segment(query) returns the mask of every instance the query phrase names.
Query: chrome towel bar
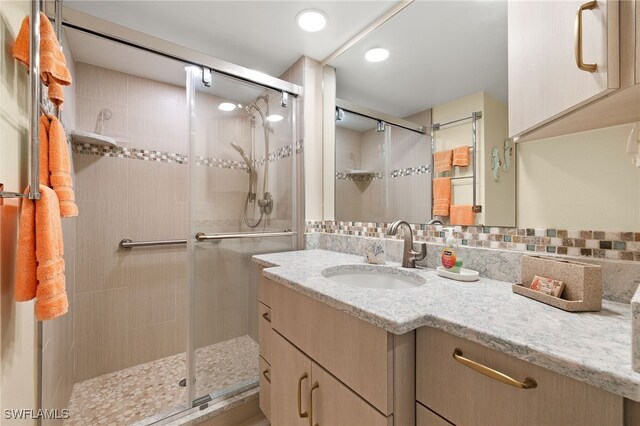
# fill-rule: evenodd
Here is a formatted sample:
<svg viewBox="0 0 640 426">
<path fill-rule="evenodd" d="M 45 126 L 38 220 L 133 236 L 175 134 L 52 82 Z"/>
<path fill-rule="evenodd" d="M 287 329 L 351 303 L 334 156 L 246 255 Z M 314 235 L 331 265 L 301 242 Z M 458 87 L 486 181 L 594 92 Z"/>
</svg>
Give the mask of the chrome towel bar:
<svg viewBox="0 0 640 426">
<path fill-rule="evenodd" d="M 130 239 L 124 239 L 119 242 L 119 247 L 125 249 L 129 249 L 135 247 L 150 247 L 155 246 L 178 245 L 186 245 L 187 240 L 165 240 L 143 241 L 133 241 Z"/>
<path fill-rule="evenodd" d="M 204 233 L 198 233 L 194 236 L 198 242 L 217 240 L 248 238 L 273 237 L 278 237 L 293 236 L 297 234 L 296 232 L 286 231 L 282 232 L 275 232 L 253 233 L 222 234 L 212 234 L 208 235 Z"/>
</svg>

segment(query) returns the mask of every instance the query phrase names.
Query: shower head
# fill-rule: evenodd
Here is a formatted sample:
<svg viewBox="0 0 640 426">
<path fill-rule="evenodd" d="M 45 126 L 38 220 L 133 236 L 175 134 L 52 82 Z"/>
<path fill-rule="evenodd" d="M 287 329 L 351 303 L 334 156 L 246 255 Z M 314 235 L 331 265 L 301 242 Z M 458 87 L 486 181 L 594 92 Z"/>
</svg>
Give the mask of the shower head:
<svg viewBox="0 0 640 426">
<path fill-rule="evenodd" d="M 250 172 L 250 173 L 255 174 L 256 172 L 254 167 L 253 166 L 251 161 L 246 154 L 242 147 L 235 143 L 231 142 L 230 145 L 241 155 L 247 166 Z"/>
<path fill-rule="evenodd" d="M 245 157 L 244 149 L 235 143 L 231 142 L 230 144 L 241 156 Z"/>
</svg>

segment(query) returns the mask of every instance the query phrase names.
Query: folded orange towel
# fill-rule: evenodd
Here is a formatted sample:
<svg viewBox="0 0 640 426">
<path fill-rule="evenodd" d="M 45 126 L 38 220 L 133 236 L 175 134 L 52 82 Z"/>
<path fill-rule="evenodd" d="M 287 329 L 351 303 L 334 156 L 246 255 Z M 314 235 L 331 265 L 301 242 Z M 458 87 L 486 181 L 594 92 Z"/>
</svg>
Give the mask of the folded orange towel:
<svg viewBox="0 0 640 426">
<path fill-rule="evenodd" d="M 451 178 L 437 178 L 433 180 L 433 192 L 434 190 L 433 201 L 434 204 L 433 209 L 433 214 L 439 216 L 448 216 L 451 197 Z"/>
<path fill-rule="evenodd" d="M 59 200 L 60 211 L 61 217 L 73 217 L 78 216 L 78 208 L 75 202 L 75 196 L 73 188 L 73 181 L 71 175 L 71 164 L 66 135 L 65 131 L 61 123 L 54 115 L 47 117 L 51 120 L 48 138 L 49 148 L 49 160 L 50 182 Z"/>
<path fill-rule="evenodd" d="M 459 166 L 464 167 L 469 166 L 470 162 L 470 146 L 464 146 L 453 149 L 453 166 Z"/>
<path fill-rule="evenodd" d="M 39 176 L 40 184 L 50 187 L 49 151 L 49 141 L 50 123 L 49 119 L 46 115 L 42 114 L 39 120 Z"/>
<path fill-rule="evenodd" d="M 62 125 L 56 117 L 52 115 L 49 116 L 41 115 L 39 122 L 40 158 L 40 184 L 53 188 L 58 198 L 61 217 L 74 217 L 78 215 L 78 210 L 75 200 L 75 195 L 73 189 L 73 181 L 71 175 L 71 163 L 67 143 L 66 134 Z"/>
<path fill-rule="evenodd" d="M 450 205 L 450 224 L 455 225 L 475 225 L 475 214 L 473 211 L 473 206 L 469 205 Z"/>
<path fill-rule="evenodd" d="M 54 191 L 44 185 L 40 185 L 41 198 L 37 202 L 24 198 L 20 218 L 18 244 L 17 273 L 15 297 L 16 301 L 27 301 L 36 298 L 36 319 L 41 320 L 53 319 L 68 312 L 68 303 L 65 285 L 62 232 L 58 200 Z"/>
<path fill-rule="evenodd" d="M 451 170 L 452 166 L 452 150 L 446 150 L 444 151 L 438 151 L 434 153 L 435 173 L 440 173 L 445 172 Z"/>
<path fill-rule="evenodd" d="M 43 83 L 48 86 L 55 82 L 58 85 L 66 86 L 71 84 L 72 78 L 66 64 L 66 60 L 58 41 L 51 23 L 44 13 L 40 12 L 40 76 Z M 30 17 L 26 16 L 23 21 L 14 45 L 12 51 L 13 57 L 29 68 L 30 22 Z M 53 90 L 50 90 L 50 98 L 54 104 L 58 105 L 62 103 L 63 95 L 61 88 L 54 84 Z"/>
<path fill-rule="evenodd" d="M 48 88 L 48 97 L 53 104 L 57 107 L 61 109 L 64 101 L 64 93 L 63 86 L 52 80 Z"/>
</svg>

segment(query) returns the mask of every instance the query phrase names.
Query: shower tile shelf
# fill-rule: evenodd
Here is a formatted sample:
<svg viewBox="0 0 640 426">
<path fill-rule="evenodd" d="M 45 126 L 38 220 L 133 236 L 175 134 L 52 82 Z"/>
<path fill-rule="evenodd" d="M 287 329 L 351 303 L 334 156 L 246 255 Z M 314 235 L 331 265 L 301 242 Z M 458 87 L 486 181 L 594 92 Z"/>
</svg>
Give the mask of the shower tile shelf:
<svg viewBox="0 0 640 426">
<path fill-rule="evenodd" d="M 107 136 L 91 132 L 80 130 L 75 129 L 71 131 L 71 139 L 74 144 L 83 144 L 87 143 L 97 145 L 105 146 L 115 148 L 119 146 L 117 141 L 112 137 Z"/>
<path fill-rule="evenodd" d="M 378 173 L 373 171 L 352 169 L 353 170 L 346 170 L 345 175 L 347 179 L 365 181 L 373 180 Z"/>
</svg>

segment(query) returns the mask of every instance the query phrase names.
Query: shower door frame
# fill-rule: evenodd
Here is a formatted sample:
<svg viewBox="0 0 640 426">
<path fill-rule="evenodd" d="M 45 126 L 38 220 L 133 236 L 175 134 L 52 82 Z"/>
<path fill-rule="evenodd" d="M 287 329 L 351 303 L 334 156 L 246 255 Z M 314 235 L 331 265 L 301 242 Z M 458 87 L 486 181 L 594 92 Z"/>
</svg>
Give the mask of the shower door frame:
<svg viewBox="0 0 640 426">
<path fill-rule="evenodd" d="M 298 126 L 299 103 L 303 92 L 303 87 L 258 71 L 243 67 L 149 35 L 63 6 L 62 11 L 62 26 L 182 62 L 187 66 L 192 66 L 223 75 L 239 81 L 256 85 L 289 95 L 289 105 L 292 109 L 291 115 L 292 137 L 292 168 L 291 229 L 292 247 L 297 249 L 298 217 L 297 142 L 302 139 Z M 193 305 L 194 297 L 191 276 L 194 259 L 192 255 L 186 264 L 189 299 L 186 309 L 187 321 L 187 365 L 186 378 L 195 377 L 195 349 L 193 345 Z M 197 411 L 202 407 L 194 406 L 195 385 L 187 379 L 187 389 L 184 408 L 173 410 L 157 423 L 163 423 Z M 190 235 L 187 239 L 187 253 L 192 253 L 196 235 Z M 191 207 L 192 192 L 191 187 L 191 169 L 187 179 L 189 187 L 187 201 Z M 191 125 L 189 131 L 189 151 L 192 150 Z M 52 16 L 49 5 L 45 4 L 46 15 Z M 38 327 L 38 338 L 41 339 L 41 327 Z M 195 157 L 190 157 L 190 163 L 195 161 Z"/>
<path fill-rule="evenodd" d="M 196 213 L 194 205 L 196 174 L 196 161 L 190 160 L 196 158 L 197 135 L 195 130 L 197 110 L 196 105 L 197 88 L 198 84 L 204 85 L 204 77 L 200 82 L 197 77 L 203 77 L 206 70 L 211 72 L 212 78 L 216 71 L 196 66 L 187 66 L 185 70 L 186 78 L 186 96 L 189 115 L 189 138 L 187 186 L 187 202 L 190 207 L 189 218 L 190 235 L 187 239 L 187 254 L 186 277 L 188 297 L 186 338 L 187 342 L 186 355 L 186 372 L 187 404 L 194 409 L 229 398 L 258 386 L 258 376 L 249 383 L 234 384 L 229 387 L 219 391 L 202 395 L 195 395 L 196 382 L 196 348 L 194 332 L 196 324 L 195 287 L 195 280 L 196 260 L 195 251 L 196 243 L 210 244 L 220 240 L 248 238 L 283 237 L 291 237 L 291 247 L 297 250 L 298 219 L 297 215 L 298 207 L 297 189 L 298 185 L 297 165 L 298 117 L 298 106 L 299 98 L 295 96 L 290 97 L 285 107 L 284 96 L 281 105 L 285 108 L 291 108 L 290 116 L 291 136 L 291 218 L 290 231 L 281 232 L 275 231 L 237 233 L 229 234 L 224 233 L 205 235 L 199 233 L 195 226 Z M 265 162 L 269 162 L 269 152 L 265 152 Z M 252 84 L 265 88 L 266 86 L 252 82 Z M 288 92 L 280 91 L 281 95 Z"/>
</svg>

